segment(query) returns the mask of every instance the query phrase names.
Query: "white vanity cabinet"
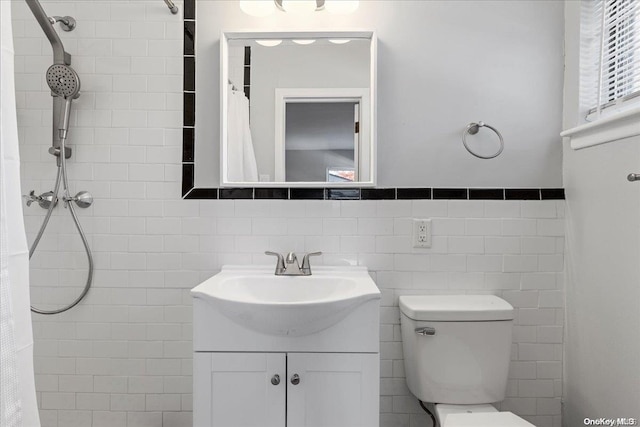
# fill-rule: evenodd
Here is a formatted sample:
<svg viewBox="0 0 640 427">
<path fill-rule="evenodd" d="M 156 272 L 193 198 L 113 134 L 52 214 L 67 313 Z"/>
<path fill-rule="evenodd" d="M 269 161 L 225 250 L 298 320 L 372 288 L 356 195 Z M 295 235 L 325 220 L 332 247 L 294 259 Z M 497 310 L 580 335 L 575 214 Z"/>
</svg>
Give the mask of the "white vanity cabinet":
<svg viewBox="0 0 640 427">
<path fill-rule="evenodd" d="M 289 353 L 287 359 L 287 427 L 317 426 L 330 427 L 334 426 L 351 427 L 366 427 L 378 425 L 379 385 L 379 354 L 348 354 L 330 353 Z M 292 377 L 297 374 L 300 382 L 296 385 L 292 383 Z"/>
<path fill-rule="evenodd" d="M 198 373 L 194 380 L 198 396 L 194 404 L 198 409 L 194 417 L 194 427 L 301 427 L 306 426 L 323 427 L 370 427 L 378 424 L 378 354 L 364 353 L 196 353 L 194 368 Z"/>
<path fill-rule="evenodd" d="M 310 277 L 275 277 L 272 268 L 224 267 L 222 271 L 192 290 L 194 313 L 194 384 L 193 411 L 194 427 L 376 427 L 379 422 L 379 326 L 380 292 L 364 267 L 317 267 Z"/>
</svg>

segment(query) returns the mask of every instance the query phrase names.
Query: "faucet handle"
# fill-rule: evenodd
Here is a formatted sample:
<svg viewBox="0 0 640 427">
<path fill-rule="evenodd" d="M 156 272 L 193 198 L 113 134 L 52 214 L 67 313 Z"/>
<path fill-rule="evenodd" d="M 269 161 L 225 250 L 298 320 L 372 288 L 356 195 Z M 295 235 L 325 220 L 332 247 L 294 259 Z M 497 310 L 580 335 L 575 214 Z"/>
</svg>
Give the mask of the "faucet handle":
<svg viewBox="0 0 640 427">
<path fill-rule="evenodd" d="M 304 255 L 301 268 L 306 269 L 304 268 L 308 269 L 310 268 L 310 264 L 309 259 L 311 256 L 318 256 L 322 255 L 322 252 L 318 251 L 319 252 L 313 252 L 307 253 Z"/>
<path fill-rule="evenodd" d="M 265 251 L 266 256 L 267 255 L 276 256 L 277 258 L 277 263 L 276 268 L 277 270 L 280 269 L 284 270 L 285 269 L 284 262 L 284 258 L 282 254 L 270 251 Z"/>
<path fill-rule="evenodd" d="M 30 195 L 25 195 L 21 196 L 26 200 L 26 206 L 29 207 L 30 207 L 33 202 L 37 200 L 37 196 L 35 196 L 35 191 L 33 190 L 28 194 Z"/>
</svg>

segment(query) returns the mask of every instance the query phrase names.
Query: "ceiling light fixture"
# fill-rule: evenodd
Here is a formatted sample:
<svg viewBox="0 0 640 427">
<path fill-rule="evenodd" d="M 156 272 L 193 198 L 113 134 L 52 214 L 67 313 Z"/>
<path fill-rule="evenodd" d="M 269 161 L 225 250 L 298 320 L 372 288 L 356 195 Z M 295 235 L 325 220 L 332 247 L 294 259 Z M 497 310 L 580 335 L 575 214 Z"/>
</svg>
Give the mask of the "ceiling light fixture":
<svg viewBox="0 0 640 427">
<path fill-rule="evenodd" d="M 338 14 L 347 14 L 352 13 L 358 9 L 359 5 L 359 0 L 240 0 L 240 9 L 247 14 L 256 17 L 264 17 L 270 15 L 276 10 L 287 12 L 298 15 L 306 15 L 316 11 L 326 10 L 331 13 Z"/>
</svg>

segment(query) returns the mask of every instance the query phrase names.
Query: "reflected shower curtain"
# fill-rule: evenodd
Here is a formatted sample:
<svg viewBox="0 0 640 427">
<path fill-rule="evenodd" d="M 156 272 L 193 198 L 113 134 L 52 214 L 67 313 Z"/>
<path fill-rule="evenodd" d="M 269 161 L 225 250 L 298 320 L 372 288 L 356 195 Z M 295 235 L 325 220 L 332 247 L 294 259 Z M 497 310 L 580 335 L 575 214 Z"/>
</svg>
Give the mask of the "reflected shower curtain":
<svg viewBox="0 0 640 427">
<path fill-rule="evenodd" d="M 14 56 L 11 17 L 11 2 L 0 0 L 0 203 L 0 427 L 40 427 L 40 422 L 36 402 L 33 363 L 33 341 L 30 309 L 28 251 L 23 219 L 20 189 L 20 170 L 16 114 L 14 75 Z"/>
<path fill-rule="evenodd" d="M 231 182 L 258 182 L 258 178 L 257 167 L 249 121 L 249 102 L 243 92 L 233 89 L 233 85 L 229 85 L 228 96 L 228 109 L 227 160 L 228 164 L 227 169 L 227 179 Z"/>
</svg>

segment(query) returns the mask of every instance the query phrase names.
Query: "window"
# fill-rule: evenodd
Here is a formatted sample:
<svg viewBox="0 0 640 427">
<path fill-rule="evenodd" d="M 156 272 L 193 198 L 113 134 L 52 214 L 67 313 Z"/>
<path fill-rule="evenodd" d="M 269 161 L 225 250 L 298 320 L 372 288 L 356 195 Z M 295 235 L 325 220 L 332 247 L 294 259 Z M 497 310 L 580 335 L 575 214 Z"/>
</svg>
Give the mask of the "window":
<svg viewBox="0 0 640 427">
<path fill-rule="evenodd" d="M 585 0 L 582 4 L 581 31 L 581 107 L 590 122 L 612 112 L 640 105 L 640 0 Z"/>
</svg>

